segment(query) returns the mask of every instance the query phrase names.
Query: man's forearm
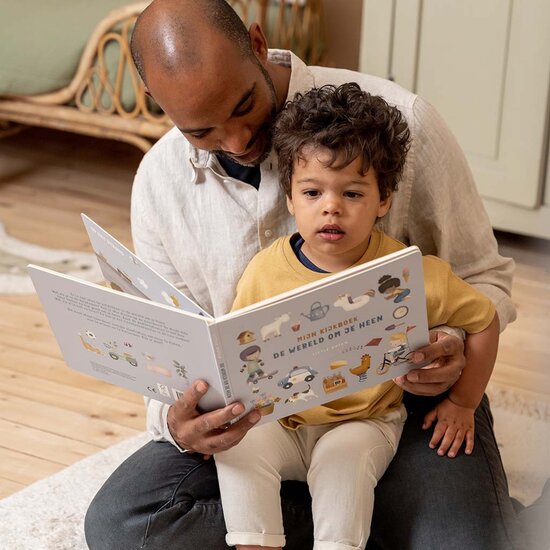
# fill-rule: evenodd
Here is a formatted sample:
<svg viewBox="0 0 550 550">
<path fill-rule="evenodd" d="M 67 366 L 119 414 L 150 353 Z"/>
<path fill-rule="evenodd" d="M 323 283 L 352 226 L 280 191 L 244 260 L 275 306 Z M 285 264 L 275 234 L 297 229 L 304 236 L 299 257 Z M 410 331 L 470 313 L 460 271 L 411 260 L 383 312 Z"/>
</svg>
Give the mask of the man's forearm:
<svg viewBox="0 0 550 550">
<path fill-rule="evenodd" d="M 508 292 L 502 289 L 502 287 L 487 283 L 470 283 L 487 296 L 488 296 L 495 306 L 498 315 L 500 332 L 504 331 L 508 323 L 515 321 L 516 317 L 516 308 Z M 512 259 L 510 259 L 511 264 L 509 268 L 510 269 L 509 280 L 510 288 L 512 283 L 512 272 L 514 268 L 514 263 Z"/>
<path fill-rule="evenodd" d="M 403 239 L 420 247 L 423 253 L 436 255 L 450 264 L 454 273 L 490 298 L 499 314 L 501 332 L 515 317 L 515 308 L 511 296 L 514 261 L 500 255 L 494 233 L 467 161 L 456 140 L 445 123 L 435 110 L 420 97 L 415 102 L 415 124 L 417 131 L 411 151 L 414 170 L 414 177 L 410 191 L 410 202 L 403 211 L 389 210 L 395 237 L 405 231 Z M 407 220 L 407 226 L 401 226 L 404 215 Z M 394 204 L 399 205 L 398 193 Z"/>
</svg>

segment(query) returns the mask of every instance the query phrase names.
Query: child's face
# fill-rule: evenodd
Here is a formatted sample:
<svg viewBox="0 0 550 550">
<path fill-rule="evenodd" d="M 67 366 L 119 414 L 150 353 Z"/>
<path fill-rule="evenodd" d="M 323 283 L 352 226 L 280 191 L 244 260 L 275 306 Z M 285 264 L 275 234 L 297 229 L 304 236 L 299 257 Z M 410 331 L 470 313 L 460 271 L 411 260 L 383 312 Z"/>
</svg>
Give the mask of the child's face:
<svg viewBox="0 0 550 550">
<path fill-rule="evenodd" d="M 361 159 L 357 158 L 345 168 L 337 170 L 325 166 L 321 161 L 325 160 L 329 154 L 325 149 L 317 149 L 303 154 L 304 160 L 299 160 L 295 163 L 291 186 L 292 198 L 287 198 L 288 209 L 295 217 L 298 230 L 305 241 L 302 249 L 305 255 L 317 266 L 331 272 L 342 270 L 352 265 L 360 259 L 368 247 L 371 233 L 377 218 L 385 215 L 390 207 L 391 197 L 382 201 L 379 192 L 377 178 L 374 170 L 370 169 L 363 177 L 360 173 Z"/>
</svg>

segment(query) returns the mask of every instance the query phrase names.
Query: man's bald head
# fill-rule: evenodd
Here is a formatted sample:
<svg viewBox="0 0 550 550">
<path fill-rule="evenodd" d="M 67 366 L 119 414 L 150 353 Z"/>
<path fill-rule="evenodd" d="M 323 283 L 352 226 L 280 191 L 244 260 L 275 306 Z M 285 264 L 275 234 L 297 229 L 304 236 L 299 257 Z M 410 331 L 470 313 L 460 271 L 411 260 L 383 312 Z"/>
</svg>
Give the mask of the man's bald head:
<svg viewBox="0 0 550 550">
<path fill-rule="evenodd" d="M 132 58 L 142 79 L 146 84 L 146 67 L 148 63 L 154 63 L 171 75 L 178 70 L 196 67 L 201 61 L 203 48 L 208 44 L 210 32 L 221 33 L 234 43 L 244 56 L 253 56 L 249 34 L 243 22 L 226 0 L 155 0 L 144 10 L 137 20 L 132 34 L 131 45 Z"/>
</svg>

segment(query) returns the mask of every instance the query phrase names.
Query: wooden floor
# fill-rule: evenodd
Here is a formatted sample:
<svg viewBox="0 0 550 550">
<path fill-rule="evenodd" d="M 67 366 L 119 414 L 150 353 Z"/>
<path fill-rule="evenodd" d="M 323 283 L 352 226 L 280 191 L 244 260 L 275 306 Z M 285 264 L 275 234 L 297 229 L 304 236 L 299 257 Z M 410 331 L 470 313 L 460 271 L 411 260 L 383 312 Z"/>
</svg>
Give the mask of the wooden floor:
<svg viewBox="0 0 550 550">
<path fill-rule="evenodd" d="M 537 401 L 547 404 L 546 410 L 550 412 L 550 325 L 549 321 L 550 305 L 550 241 L 529 238 L 496 232 L 501 254 L 515 258 L 516 264 L 512 296 L 517 309 L 517 320 L 509 326 L 501 335 L 496 366 L 492 376 L 492 382 L 502 387 L 509 387 L 518 390 L 519 395 L 524 394 Z M 550 413 L 546 414 L 550 420 Z"/>
<path fill-rule="evenodd" d="M 6 496 L 85 457 L 145 429 L 142 397 L 66 369 L 37 298 L 32 296 L 0 296 L 0 497 Z M 30 129 L 17 136 L 0 141 L 0 219 L 13 237 L 44 246 L 92 251 L 78 214 L 84 211 L 130 248 L 129 205 L 132 178 L 141 158 L 141 152 L 128 145 L 53 131 Z M 498 363 L 493 377 L 495 381 L 520 388 L 550 402 L 550 373 L 547 348 L 550 304 L 550 244 L 546 242 L 501 235 L 506 251 L 519 259 L 514 294 L 519 314 L 518 321 L 509 327 L 502 337 Z"/>
<path fill-rule="evenodd" d="M 6 496 L 79 460 L 145 429 L 144 408 L 141 396 L 79 374 L 66 368 L 37 298 L 32 296 L 0 296 L 0 497 Z M 13 237 L 44 246 L 87 251 L 91 248 L 79 214 L 84 211 L 129 247 L 131 243 L 129 227 L 129 206 L 132 179 L 142 155 L 137 149 L 125 144 L 44 130 L 32 129 L 0 142 L 0 219 Z"/>
</svg>

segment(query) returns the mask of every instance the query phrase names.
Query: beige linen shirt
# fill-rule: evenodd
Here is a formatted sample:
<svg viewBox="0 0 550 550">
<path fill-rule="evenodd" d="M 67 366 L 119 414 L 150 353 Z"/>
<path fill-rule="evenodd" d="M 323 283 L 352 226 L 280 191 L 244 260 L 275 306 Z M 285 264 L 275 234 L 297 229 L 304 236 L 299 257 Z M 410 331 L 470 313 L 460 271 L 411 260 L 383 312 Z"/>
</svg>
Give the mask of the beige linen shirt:
<svg viewBox="0 0 550 550">
<path fill-rule="evenodd" d="M 134 181 L 131 214 L 133 240 L 136 254 L 213 315 L 218 316 L 230 310 L 239 278 L 252 257 L 279 237 L 295 231 L 294 222 L 287 210 L 285 198 L 278 185 L 276 157 L 273 153 L 261 164 L 261 183 L 259 189 L 227 176 L 214 155 L 194 148 L 175 127 L 165 135 L 143 158 Z M 496 306 L 502 329 L 515 318 L 515 309 L 510 298 L 513 261 L 499 256 L 491 227 L 463 153 L 442 119 L 429 104 L 414 94 L 387 80 L 347 70 L 319 67 L 308 67 L 289 51 L 270 50 L 270 61 L 292 67 L 288 99 L 300 92 L 324 85 L 356 81 L 365 90 L 383 97 L 402 111 L 410 127 L 412 142 L 399 189 L 393 198 L 391 210 L 379 225 L 385 232 L 404 243 L 417 245 L 423 253 L 436 255 L 450 263 L 455 273 L 487 295 Z M 168 406 L 147 398 L 147 428 L 155 440 L 165 439 L 175 444 L 166 424 Z"/>
</svg>

